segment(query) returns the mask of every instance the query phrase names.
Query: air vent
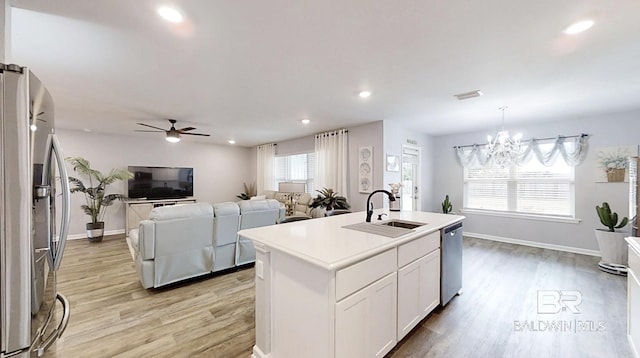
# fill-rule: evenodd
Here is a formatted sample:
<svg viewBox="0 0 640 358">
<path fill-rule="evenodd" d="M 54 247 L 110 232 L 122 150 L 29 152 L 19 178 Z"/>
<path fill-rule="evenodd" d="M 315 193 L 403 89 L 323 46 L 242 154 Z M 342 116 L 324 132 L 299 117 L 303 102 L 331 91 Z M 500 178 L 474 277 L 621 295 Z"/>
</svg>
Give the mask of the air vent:
<svg viewBox="0 0 640 358">
<path fill-rule="evenodd" d="M 481 96 L 483 94 L 480 90 L 477 90 L 469 92 L 453 95 L 459 100 L 463 100 Z"/>
</svg>

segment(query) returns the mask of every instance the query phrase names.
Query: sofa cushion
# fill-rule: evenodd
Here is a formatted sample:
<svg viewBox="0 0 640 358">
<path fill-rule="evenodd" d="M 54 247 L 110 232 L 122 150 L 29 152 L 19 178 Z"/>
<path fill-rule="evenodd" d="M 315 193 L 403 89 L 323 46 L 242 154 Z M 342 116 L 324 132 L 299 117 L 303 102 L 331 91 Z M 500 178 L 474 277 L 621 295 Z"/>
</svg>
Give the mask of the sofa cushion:
<svg viewBox="0 0 640 358">
<path fill-rule="evenodd" d="M 237 239 L 237 234 L 240 218 L 240 209 L 238 203 L 229 202 L 224 203 L 214 204 L 213 235 L 213 245 L 217 247 L 235 243 Z"/>
<path fill-rule="evenodd" d="M 291 197 L 291 193 L 277 192 L 273 198 L 281 203 L 286 204 L 286 203 L 290 202 Z"/>
<path fill-rule="evenodd" d="M 149 219 L 155 221 L 159 221 L 200 217 L 213 217 L 213 208 L 211 204 L 207 203 L 195 203 L 193 204 L 188 204 L 168 206 L 154 208 L 149 215 Z"/>
<path fill-rule="evenodd" d="M 213 207 L 213 213 L 215 217 L 233 215 L 240 215 L 240 211 L 239 206 L 237 203 L 231 202 L 224 202 L 222 203 L 214 204 Z"/>
<path fill-rule="evenodd" d="M 246 212 L 257 211 L 279 209 L 281 204 L 276 200 L 272 199 L 267 199 L 265 200 L 254 200 L 242 201 L 238 202 L 239 207 L 241 215 Z"/>
</svg>

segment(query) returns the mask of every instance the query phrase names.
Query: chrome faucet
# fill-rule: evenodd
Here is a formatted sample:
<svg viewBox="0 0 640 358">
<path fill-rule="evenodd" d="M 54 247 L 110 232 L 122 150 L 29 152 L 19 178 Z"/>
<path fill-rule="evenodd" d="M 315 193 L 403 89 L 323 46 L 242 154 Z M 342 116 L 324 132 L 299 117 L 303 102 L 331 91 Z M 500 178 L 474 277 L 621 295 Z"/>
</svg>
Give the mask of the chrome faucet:
<svg viewBox="0 0 640 358">
<path fill-rule="evenodd" d="M 366 222 L 371 222 L 371 218 L 373 214 L 373 203 L 370 202 L 371 197 L 376 193 L 381 192 L 385 192 L 388 196 L 390 201 L 395 201 L 395 195 L 390 192 L 389 191 L 380 189 L 381 190 L 376 190 L 371 193 L 368 197 L 367 202 L 367 211 Z"/>
</svg>

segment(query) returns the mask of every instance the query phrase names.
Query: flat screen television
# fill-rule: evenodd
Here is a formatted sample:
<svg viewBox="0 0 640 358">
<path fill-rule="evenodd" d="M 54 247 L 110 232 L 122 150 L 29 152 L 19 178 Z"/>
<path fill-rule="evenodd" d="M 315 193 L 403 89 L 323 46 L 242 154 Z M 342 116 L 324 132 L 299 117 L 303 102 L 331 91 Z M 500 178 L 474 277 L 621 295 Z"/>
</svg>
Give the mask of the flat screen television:
<svg viewBox="0 0 640 358">
<path fill-rule="evenodd" d="M 159 167 L 133 166 L 129 166 L 128 170 L 133 173 L 134 177 L 128 180 L 128 198 L 167 199 L 181 198 L 193 196 L 193 168 Z"/>
</svg>

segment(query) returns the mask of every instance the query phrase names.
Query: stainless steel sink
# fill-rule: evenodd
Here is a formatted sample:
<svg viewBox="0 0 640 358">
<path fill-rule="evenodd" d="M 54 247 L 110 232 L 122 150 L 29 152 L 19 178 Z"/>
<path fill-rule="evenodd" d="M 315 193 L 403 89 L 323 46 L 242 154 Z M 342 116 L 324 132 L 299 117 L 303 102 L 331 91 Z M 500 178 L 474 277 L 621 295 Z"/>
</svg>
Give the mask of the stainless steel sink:
<svg viewBox="0 0 640 358">
<path fill-rule="evenodd" d="M 414 228 L 426 225 L 426 223 L 398 220 L 393 219 L 386 221 L 369 223 L 365 222 L 361 223 L 343 226 L 343 228 L 384 236 L 392 238 L 400 237 L 413 231 Z"/>
<path fill-rule="evenodd" d="M 393 219 L 393 220 L 386 221 L 379 224 L 377 225 L 383 225 L 408 229 L 413 229 L 427 224 L 425 223 L 416 222 L 400 220 Z"/>
</svg>

